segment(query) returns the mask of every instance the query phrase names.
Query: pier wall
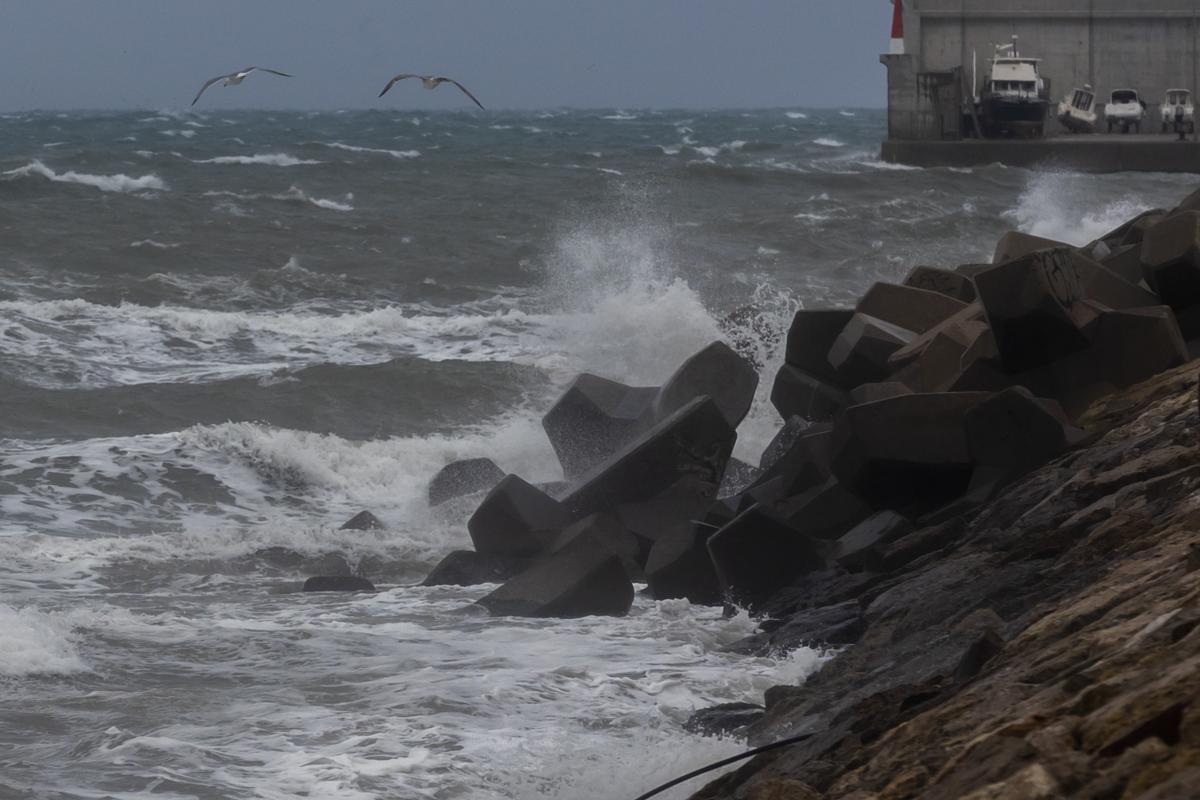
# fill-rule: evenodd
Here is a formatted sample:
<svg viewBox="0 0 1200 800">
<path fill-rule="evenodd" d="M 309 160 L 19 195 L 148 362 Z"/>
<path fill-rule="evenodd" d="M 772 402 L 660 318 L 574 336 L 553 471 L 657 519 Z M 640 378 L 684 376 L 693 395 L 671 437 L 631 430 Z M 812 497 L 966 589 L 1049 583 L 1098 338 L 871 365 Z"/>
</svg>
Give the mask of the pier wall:
<svg viewBox="0 0 1200 800">
<path fill-rule="evenodd" d="M 964 96 L 977 66 L 978 80 L 983 81 L 994 44 L 1008 43 L 1015 33 L 1022 56 L 1042 58 L 1041 74 L 1051 82 L 1051 96 L 1055 103 L 1075 87 L 1087 83 L 1096 88 L 1098 104 L 1104 102 L 1113 89 L 1135 88 L 1149 105 L 1145 129 L 1156 129 L 1160 122 L 1157 108 L 1167 88 L 1197 89 L 1200 60 L 1200 0 L 989 0 L 907 0 L 905 11 L 905 57 L 885 56 L 882 60 L 888 68 L 890 139 L 951 139 L 921 120 L 934 112 L 931 99 L 922 96 L 917 85 L 922 75 L 963 69 Z"/>
</svg>

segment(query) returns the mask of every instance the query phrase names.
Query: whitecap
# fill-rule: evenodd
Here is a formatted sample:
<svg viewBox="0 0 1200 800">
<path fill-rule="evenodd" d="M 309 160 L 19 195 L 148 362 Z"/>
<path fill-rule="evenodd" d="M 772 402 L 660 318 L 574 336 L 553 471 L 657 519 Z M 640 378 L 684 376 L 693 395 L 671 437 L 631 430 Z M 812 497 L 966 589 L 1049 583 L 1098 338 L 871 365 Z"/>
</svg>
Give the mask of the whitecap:
<svg viewBox="0 0 1200 800">
<path fill-rule="evenodd" d="M 229 164 L 252 165 L 265 165 L 285 167 L 300 165 L 311 165 L 323 163 L 316 160 L 302 159 L 283 153 L 272 153 L 268 154 L 257 154 L 250 156 L 224 156 L 207 159 L 196 160 L 192 163 L 205 164 Z"/>
<path fill-rule="evenodd" d="M 821 146 L 836 148 L 844 147 L 845 143 L 831 137 L 821 137 L 813 140 L 813 143 Z"/>
<path fill-rule="evenodd" d="M 150 247 L 160 249 L 174 249 L 180 247 L 182 243 L 165 243 L 157 241 L 153 239 L 145 239 L 136 241 L 130 243 L 129 247 L 133 248 Z"/>
<path fill-rule="evenodd" d="M 597 168 L 597 171 L 604 173 L 619 176 L 621 176 L 625 173 L 615 169 L 605 168 Z"/>
<path fill-rule="evenodd" d="M 841 116 L 848 117 L 857 117 L 856 113 L 843 110 L 838 112 Z"/>
<path fill-rule="evenodd" d="M 330 143 L 320 143 L 324 146 L 354 152 L 361 152 L 385 154 L 398 159 L 410 159 L 419 157 L 421 155 L 420 151 L 414 150 L 406 150 L 402 151 L 349 145 L 339 142 L 334 142 Z"/>
<path fill-rule="evenodd" d="M 26 165 L 0 174 L 11 179 L 35 175 L 43 177 L 53 182 L 78 184 L 92 187 L 108 192 L 137 192 L 151 190 L 164 190 L 168 188 L 165 182 L 154 174 L 132 177 L 124 174 L 98 175 L 70 171 L 58 173 L 47 167 L 39 160 L 35 160 Z"/>
<path fill-rule="evenodd" d="M 785 112 L 785 116 L 791 119 L 808 119 L 808 114 L 801 112 Z"/>
<path fill-rule="evenodd" d="M 0 676 L 13 677 L 24 677 L 32 675 L 56 675 L 77 673 L 89 669 L 78 651 L 72 624 L 63 614 L 40 611 L 30 606 L 16 608 L 0 603 Z"/>
<path fill-rule="evenodd" d="M 172 137 L 192 138 L 196 135 L 196 131 L 192 130 L 182 130 L 170 129 L 170 130 L 159 131 L 164 135 Z"/>
</svg>

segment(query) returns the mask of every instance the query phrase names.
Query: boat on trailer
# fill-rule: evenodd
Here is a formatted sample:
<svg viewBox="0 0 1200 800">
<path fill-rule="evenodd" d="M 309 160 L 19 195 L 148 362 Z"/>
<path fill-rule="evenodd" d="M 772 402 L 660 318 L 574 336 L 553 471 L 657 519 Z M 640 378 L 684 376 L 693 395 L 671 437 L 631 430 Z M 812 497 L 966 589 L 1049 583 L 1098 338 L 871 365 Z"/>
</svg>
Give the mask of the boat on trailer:
<svg viewBox="0 0 1200 800">
<path fill-rule="evenodd" d="M 994 56 L 990 61 L 989 73 L 980 96 L 978 113 L 985 136 L 998 137 L 1033 138 L 1042 136 L 1049 105 L 1049 82 L 1041 77 L 1039 70 L 1040 59 L 1023 57 L 1017 51 L 1017 37 L 1013 35 L 1013 42 L 995 46 Z"/>
<path fill-rule="evenodd" d="M 1095 108 L 1095 92 L 1090 85 L 1086 84 L 1076 89 L 1059 103 L 1057 111 L 1057 119 L 1069 131 L 1075 133 L 1091 133 L 1095 131 L 1098 117 Z"/>
</svg>

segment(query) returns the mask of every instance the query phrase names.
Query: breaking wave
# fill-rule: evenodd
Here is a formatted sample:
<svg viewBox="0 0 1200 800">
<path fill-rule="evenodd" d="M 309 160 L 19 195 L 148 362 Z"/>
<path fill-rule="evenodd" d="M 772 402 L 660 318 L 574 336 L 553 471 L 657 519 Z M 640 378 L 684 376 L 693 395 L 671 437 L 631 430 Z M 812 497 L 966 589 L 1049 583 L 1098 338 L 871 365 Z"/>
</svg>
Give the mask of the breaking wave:
<svg viewBox="0 0 1200 800">
<path fill-rule="evenodd" d="M 35 160 L 26 165 L 0 174 L 12 179 L 30 176 L 39 176 L 54 182 L 89 186 L 107 192 L 120 192 L 129 193 L 153 190 L 164 191 L 168 188 L 166 183 L 156 175 L 152 174 L 135 177 L 123 174 L 99 175 L 70 171 L 59 173 L 46 166 L 39 160 Z"/>
<path fill-rule="evenodd" d="M 207 159 L 195 160 L 194 163 L 203 164 L 228 164 L 251 165 L 266 165 L 284 167 L 303 165 L 312 165 L 324 163 L 317 160 L 305 159 L 300 159 L 284 153 L 271 153 L 269 154 L 257 154 L 249 156 L 221 156 Z"/>
</svg>

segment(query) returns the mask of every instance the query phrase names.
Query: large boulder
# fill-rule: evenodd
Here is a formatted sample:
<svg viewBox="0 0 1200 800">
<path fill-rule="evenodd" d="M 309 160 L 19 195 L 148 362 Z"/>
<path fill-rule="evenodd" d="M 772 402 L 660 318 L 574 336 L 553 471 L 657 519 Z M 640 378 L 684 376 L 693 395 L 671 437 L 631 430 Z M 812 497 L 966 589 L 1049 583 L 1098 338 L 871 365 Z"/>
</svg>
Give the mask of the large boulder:
<svg viewBox="0 0 1200 800">
<path fill-rule="evenodd" d="M 871 286 L 856 307 L 856 312 L 881 320 L 917 334 L 923 333 L 966 308 L 966 303 L 944 294 L 910 286 L 879 282 Z"/>
<path fill-rule="evenodd" d="M 796 313 L 788 332 L 785 355 L 785 363 L 800 370 L 818 380 L 835 388 L 849 388 L 838 386 L 840 378 L 828 359 L 829 352 L 837 338 L 855 313 L 851 310 L 839 309 L 802 309 Z"/>
<path fill-rule="evenodd" d="M 441 469 L 433 478 L 428 488 L 429 505 L 435 506 L 461 496 L 492 489 L 503 479 L 505 474 L 490 458 L 474 458 L 452 462 Z"/>
<path fill-rule="evenodd" d="M 1142 245 L 1141 255 L 1144 279 L 1166 305 L 1177 311 L 1200 304 L 1200 211 L 1189 210 L 1173 214 L 1147 230 Z"/>
<path fill-rule="evenodd" d="M 560 503 L 515 475 L 508 475 L 489 493 L 468 521 L 468 529 L 475 548 L 479 553 L 512 556 L 530 556 L 544 551 L 574 518 Z"/>
<path fill-rule="evenodd" d="M 784 419 L 795 417 L 810 421 L 822 421 L 831 419 L 848 404 L 848 397 L 845 391 L 814 376 L 795 366 L 785 363 L 780 367 L 772 388 L 771 402 Z"/>
<path fill-rule="evenodd" d="M 841 332 L 830 349 L 828 358 L 838 375 L 842 385 L 852 388 L 863 383 L 886 381 L 890 371 L 888 360 L 893 353 L 911 341 L 916 336 L 913 332 L 879 319 L 857 312 Z"/>
<path fill-rule="evenodd" d="M 835 425 L 832 462 L 834 474 L 843 485 L 878 508 L 890 508 L 907 513 L 930 510 L 962 494 L 970 484 L 974 465 L 964 423 L 968 411 L 989 397 L 989 393 L 957 392 L 904 395 L 848 408 Z"/>
<path fill-rule="evenodd" d="M 543 426 L 558 457 L 567 478 L 578 476 L 617 451 L 643 430 L 658 392 L 656 387 L 632 387 L 594 375 L 584 373 L 579 376 L 543 418 Z"/>
<path fill-rule="evenodd" d="M 339 530 L 376 530 L 383 529 L 385 526 L 375 515 L 368 511 L 364 510 L 355 515 L 341 526 Z"/>
<path fill-rule="evenodd" d="M 562 505 L 578 516 L 611 509 L 623 503 L 638 503 L 655 497 L 685 476 L 718 487 L 737 434 L 712 398 L 702 397 L 692 401 L 642 434 L 620 451 L 585 475 L 576 489 L 565 497 Z"/>
<path fill-rule="evenodd" d="M 968 304 L 976 299 L 976 292 L 973 284 L 967 276 L 951 270 L 926 266 L 918 266 L 913 268 L 903 281 L 904 285 L 939 293 Z"/>
<path fill-rule="evenodd" d="M 1043 250 L 995 266 L 976 275 L 974 280 L 1004 367 L 1011 373 L 1035 368 L 1087 348 L 1090 342 L 1085 330 L 1100 312 L 1084 300 L 1080 276 L 1070 248 Z"/>
<path fill-rule="evenodd" d="M 653 543 L 645 568 L 645 576 L 652 595 L 657 599 L 685 598 L 696 604 L 713 605 L 721 602 L 721 588 L 707 546 L 708 540 L 719 528 L 700 522 L 689 522 L 677 526 Z"/>
<path fill-rule="evenodd" d="M 507 580 L 532 566 L 532 558 L 480 553 L 475 551 L 460 550 L 451 552 L 438 563 L 422 583 L 423 586 L 437 586 L 444 585 L 469 586 L 484 583 L 497 583 Z"/>
<path fill-rule="evenodd" d="M 799 574 L 826 567 L 828 546 L 799 532 L 767 509 L 756 506 L 741 514 L 710 537 L 708 547 L 721 587 L 734 602 L 754 608 L 767 601 L 775 592 L 791 583 Z"/>
<path fill-rule="evenodd" d="M 477 602 L 494 615 L 571 618 L 594 615 L 623 616 L 629 612 L 634 596 L 633 586 L 619 557 L 592 536 L 584 535 L 575 538 L 561 550 L 540 560 L 527 570 L 509 580 Z"/>
<path fill-rule="evenodd" d="M 753 365 L 724 343 L 718 341 L 711 344 L 685 361 L 660 389 L 653 403 L 653 413 L 656 420 L 664 419 L 697 398 L 706 395 L 712 398 L 732 428 L 736 428 L 748 413 L 758 384 L 758 374 Z"/>
</svg>

